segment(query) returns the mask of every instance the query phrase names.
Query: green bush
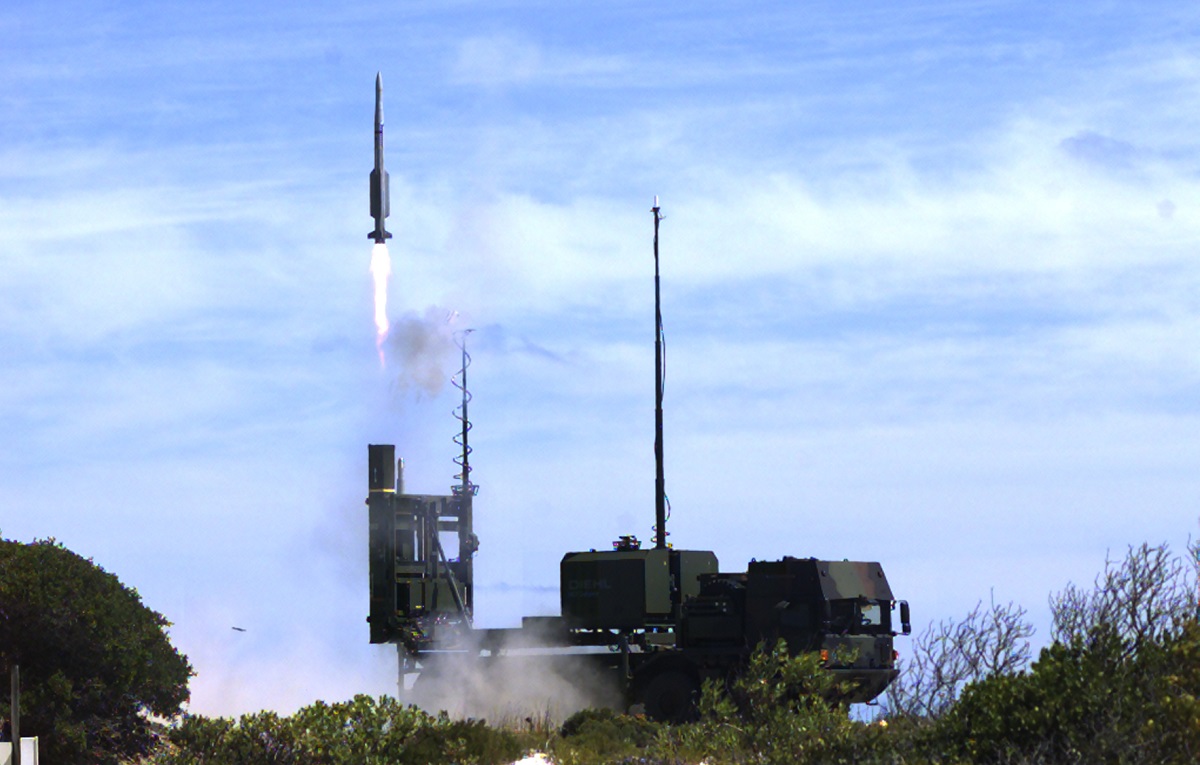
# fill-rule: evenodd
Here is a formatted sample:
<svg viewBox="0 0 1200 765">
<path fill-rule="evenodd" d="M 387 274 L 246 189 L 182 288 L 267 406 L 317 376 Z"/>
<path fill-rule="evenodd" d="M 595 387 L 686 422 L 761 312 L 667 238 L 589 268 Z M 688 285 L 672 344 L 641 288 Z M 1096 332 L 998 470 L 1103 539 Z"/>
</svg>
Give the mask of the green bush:
<svg viewBox="0 0 1200 765">
<path fill-rule="evenodd" d="M 702 759 L 711 764 L 747 762 L 781 764 L 856 762 L 865 758 L 869 744 L 864 725 L 851 721 L 846 707 L 826 700 L 837 697 L 836 680 L 825 668 L 818 654 L 810 653 L 790 656 L 784 640 L 772 647 L 762 646 L 753 654 L 746 671 L 726 689 L 722 683 L 706 681 L 701 693 L 699 722 L 675 727 L 658 742 L 657 755 L 693 761 Z"/>
<path fill-rule="evenodd" d="M 1135 653 L 1127 652 L 1127 644 L 1117 632 L 1100 626 L 1066 644 L 1055 644 L 1043 650 L 1028 674 L 993 676 L 966 689 L 958 703 L 940 725 L 937 740 L 944 751 L 980 763 L 1034 762 L 1195 763 L 1200 755 L 1200 629 L 1194 621 L 1142 643 Z"/>
<path fill-rule="evenodd" d="M 584 710 L 573 715 L 565 721 L 552 748 L 552 752 L 558 765 L 599 765 L 644 757 L 653 746 L 663 726 L 647 719 L 618 713 L 606 708 Z"/>
<path fill-rule="evenodd" d="M 501 765 L 520 759 L 525 749 L 521 744 L 517 735 L 507 730 L 488 727 L 484 720 L 468 720 L 450 721 L 443 716 L 438 718 L 438 724 L 420 728 L 395 762 L 399 765 L 439 765 L 443 763 L 456 763 L 482 765 Z"/>
<path fill-rule="evenodd" d="M 237 721 L 189 716 L 169 732 L 170 744 L 158 757 L 159 765 L 430 765 L 447 762 L 498 765 L 519 759 L 525 748 L 517 735 L 511 731 L 489 728 L 482 720 L 451 721 L 445 714 L 435 717 L 386 696 L 378 699 L 361 695 L 348 702 L 330 705 L 319 702 L 304 708 L 291 717 L 281 717 L 271 711 L 241 716 Z"/>
<path fill-rule="evenodd" d="M 1049 599 L 1053 618 L 1053 642 L 1026 671 L 1021 671 L 1024 639 L 1028 633 L 1021 608 L 992 606 L 991 617 L 980 621 L 978 609 L 963 622 L 941 622 L 925 632 L 912 647 L 918 660 L 906 667 L 918 673 L 889 691 L 889 724 L 889 757 L 918 755 L 918 761 L 1021 764 L 1066 763 L 1200 763 L 1200 710 L 1196 698 L 1200 685 L 1200 632 L 1196 625 L 1196 546 L 1187 560 L 1174 556 L 1166 544 L 1129 546 L 1123 559 L 1109 559 L 1090 588 L 1071 585 Z"/>
</svg>

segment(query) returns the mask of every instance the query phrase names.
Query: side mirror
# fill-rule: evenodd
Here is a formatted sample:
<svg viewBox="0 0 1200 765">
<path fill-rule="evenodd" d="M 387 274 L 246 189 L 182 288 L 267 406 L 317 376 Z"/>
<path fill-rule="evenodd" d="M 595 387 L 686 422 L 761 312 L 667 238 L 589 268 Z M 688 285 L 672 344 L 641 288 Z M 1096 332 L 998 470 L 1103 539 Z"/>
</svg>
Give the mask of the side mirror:
<svg viewBox="0 0 1200 765">
<path fill-rule="evenodd" d="M 902 634 L 907 635 L 911 634 L 911 621 L 909 605 L 907 601 L 900 601 L 900 614 L 901 618 Z"/>
</svg>

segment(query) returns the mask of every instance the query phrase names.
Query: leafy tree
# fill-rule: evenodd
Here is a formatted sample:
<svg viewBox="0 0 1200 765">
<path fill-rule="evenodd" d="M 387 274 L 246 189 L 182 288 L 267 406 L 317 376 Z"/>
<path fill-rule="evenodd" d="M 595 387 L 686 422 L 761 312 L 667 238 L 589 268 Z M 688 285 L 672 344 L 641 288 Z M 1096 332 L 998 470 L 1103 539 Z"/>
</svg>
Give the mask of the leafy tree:
<svg viewBox="0 0 1200 765">
<path fill-rule="evenodd" d="M 116 763 L 148 754 L 157 741 L 150 715 L 168 718 L 177 715 L 188 696 L 187 684 L 192 671 L 186 659 L 172 647 L 164 630 L 169 624 L 162 615 L 144 606 L 136 590 L 124 586 L 115 576 L 50 539 L 27 544 L 0 539 L 0 687 L 8 688 L 11 664 L 21 666 L 21 735 L 38 736 L 44 760 L 59 763 Z M 9 719 L 8 698 L 0 703 L 0 714 Z"/>
</svg>

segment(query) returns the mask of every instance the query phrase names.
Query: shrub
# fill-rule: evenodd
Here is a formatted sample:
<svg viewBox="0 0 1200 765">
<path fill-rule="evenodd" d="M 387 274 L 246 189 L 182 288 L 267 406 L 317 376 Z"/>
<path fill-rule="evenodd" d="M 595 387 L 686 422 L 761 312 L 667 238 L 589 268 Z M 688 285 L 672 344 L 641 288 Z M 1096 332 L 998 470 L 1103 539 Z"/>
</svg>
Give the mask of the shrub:
<svg viewBox="0 0 1200 765">
<path fill-rule="evenodd" d="M 1195 621 L 1172 633 L 1144 643 L 1135 654 L 1125 654 L 1125 641 L 1114 631 L 1099 627 L 1065 645 L 1057 643 L 1043 650 L 1028 674 L 996 676 L 968 688 L 960 701 L 943 722 L 940 739 L 947 750 L 976 762 L 1003 763 L 1015 760 L 1060 762 L 1195 763 L 1200 752 L 1200 633 Z"/>
<path fill-rule="evenodd" d="M 864 758 L 862 725 L 851 721 L 846 707 L 826 700 L 837 696 L 837 680 L 825 669 L 819 655 L 812 653 L 790 656 L 784 640 L 771 647 L 763 645 L 753 653 L 745 673 L 733 680 L 728 689 L 716 682 L 706 681 L 701 693 L 699 722 L 674 728 L 659 743 L 659 754 L 693 760 L 703 759 L 709 763 L 742 762 L 778 763 L 783 764 L 850 762 Z"/>
<path fill-rule="evenodd" d="M 448 762 L 498 765 L 518 759 L 524 750 L 517 734 L 507 730 L 490 728 L 481 720 L 452 721 L 445 715 L 433 717 L 415 707 L 402 705 L 390 697 L 375 698 L 361 695 L 348 702 L 330 705 L 319 702 L 304 708 L 291 717 L 281 717 L 271 711 L 241 716 L 237 721 L 189 716 L 170 732 L 171 747 L 161 753 L 157 761 L 163 765 L 419 765 Z"/>
<path fill-rule="evenodd" d="M 618 713 L 606 708 L 583 710 L 573 715 L 565 721 L 560 731 L 560 737 L 553 747 L 553 752 L 559 765 L 598 765 L 644 757 L 653 746 L 663 726 L 647 719 Z"/>
</svg>

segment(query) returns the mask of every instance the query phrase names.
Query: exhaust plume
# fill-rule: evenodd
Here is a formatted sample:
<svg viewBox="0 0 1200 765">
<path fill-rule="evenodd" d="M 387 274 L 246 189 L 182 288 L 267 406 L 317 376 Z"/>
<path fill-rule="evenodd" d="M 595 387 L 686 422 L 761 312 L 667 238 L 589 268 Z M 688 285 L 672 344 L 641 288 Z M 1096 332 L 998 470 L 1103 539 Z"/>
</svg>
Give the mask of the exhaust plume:
<svg viewBox="0 0 1200 765">
<path fill-rule="evenodd" d="M 387 293 L 391 270 L 390 257 L 386 243 L 378 243 L 373 246 L 369 269 L 372 276 L 374 287 L 374 318 L 377 335 L 377 350 L 382 368 L 384 364 L 384 344 L 388 335 L 389 325 L 387 310 Z"/>
</svg>

